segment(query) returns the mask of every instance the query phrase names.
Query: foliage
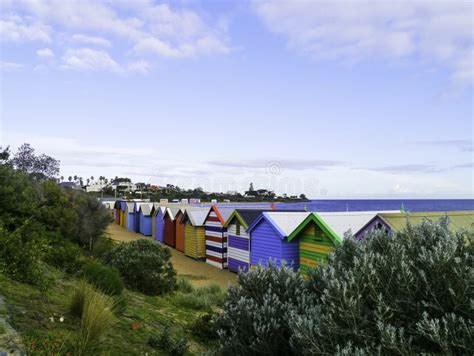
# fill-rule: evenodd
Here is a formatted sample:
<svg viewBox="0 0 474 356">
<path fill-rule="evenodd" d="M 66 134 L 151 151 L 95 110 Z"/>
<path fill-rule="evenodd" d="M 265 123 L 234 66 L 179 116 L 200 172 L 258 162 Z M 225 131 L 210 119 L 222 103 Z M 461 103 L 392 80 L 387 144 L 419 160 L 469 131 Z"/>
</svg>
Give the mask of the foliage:
<svg viewBox="0 0 474 356">
<path fill-rule="evenodd" d="M 119 296 L 123 292 L 124 286 L 118 271 L 116 268 L 104 266 L 101 264 L 96 262 L 92 262 L 83 266 L 82 272 L 84 276 L 88 281 L 102 292 L 112 296 Z"/>
<path fill-rule="evenodd" d="M 204 310 L 211 311 L 214 306 L 219 306 L 223 305 L 225 295 L 220 286 L 216 284 L 212 284 L 196 288 L 192 287 L 190 290 L 187 286 L 183 288 L 183 282 L 181 282 L 181 288 L 189 291 L 181 292 L 178 291 L 174 297 L 172 302 L 177 306 L 188 309 L 200 310 Z"/>
<path fill-rule="evenodd" d="M 183 293 L 190 293 L 194 291 L 194 287 L 191 283 L 187 278 L 182 278 L 182 277 L 177 279 L 177 283 L 176 287 L 177 291 L 179 291 Z"/>
<path fill-rule="evenodd" d="M 105 255 L 107 253 L 112 250 L 115 246 L 115 242 L 110 238 L 103 236 L 101 236 L 96 242 L 93 246 L 92 253 L 93 256 L 99 259 L 102 259 Z"/>
<path fill-rule="evenodd" d="M 0 218 L 6 230 L 13 231 L 24 223 L 28 218 L 32 218 L 39 205 L 40 195 L 38 186 L 34 185 L 30 178 L 22 172 L 16 171 L 7 165 L 0 165 Z"/>
<path fill-rule="evenodd" d="M 171 255 L 169 249 L 154 241 L 144 239 L 140 239 L 129 243 L 119 244 L 112 250 L 105 254 L 104 259 L 108 264 L 118 269 L 125 282 L 129 287 L 150 295 L 160 295 L 168 293 L 174 290 L 176 286 L 176 274 L 170 261 Z"/>
<path fill-rule="evenodd" d="M 13 232 L 7 230 L 0 226 L 0 272 L 13 279 L 19 281 L 33 284 L 44 287 L 45 279 L 41 271 L 41 259 L 46 248 L 43 236 L 44 233 L 39 225 L 30 221 L 26 221 L 24 224 Z"/>
<path fill-rule="evenodd" d="M 44 154 L 38 155 L 40 156 L 35 155 L 35 151 L 30 144 L 26 143 L 19 147 L 17 152 L 11 161 L 15 168 L 28 174 L 37 180 L 52 179 L 59 174 L 59 161 L 51 157 Z"/>
<path fill-rule="evenodd" d="M 328 268 L 315 270 L 310 274 L 309 287 L 313 297 L 302 314 L 295 316 L 292 324 L 295 330 L 292 341 L 295 348 L 305 354 L 342 352 L 347 353 L 417 354 L 421 353 L 470 354 L 474 352 L 474 330 L 472 308 L 474 297 L 472 286 L 473 278 L 473 251 L 472 238 L 465 234 L 454 234 L 449 231 L 447 218 L 437 223 L 426 221 L 418 226 L 407 225 L 406 230 L 393 236 L 388 235 L 381 231 L 374 232 L 362 242 L 346 241 L 330 260 Z"/>
<path fill-rule="evenodd" d="M 84 246 L 88 246 L 90 251 L 92 250 L 94 243 L 99 240 L 106 228 L 110 222 L 110 216 L 106 208 L 96 199 L 87 195 L 87 193 L 77 193 L 75 202 L 76 206 L 76 210 L 79 217 L 79 221 L 77 242 Z"/>
<path fill-rule="evenodd" d="M 197 338 L 203 342 L 209 342 L 214 341 L 218 339 L 218 334 L 216 324 L 216 319 L 217 315 L 212 312 L 208 312 L 198 316 L 195 321 L 191 324 L 190 329 L 191 333 Z"/>
<path fill-rule="evenodd" d="M 260 265 L 254 270 L 239 274 L 237 286 L 230 286 L 222 315 L 217 320 L 217 324 L 222 353 L 226 353 L 238 355 L 256 354 L 261 353 L 279 355 L 289 355 L 294 353 L 288 342 L 292 334 L 290 324 L 290 316 L 302 309 L 298 302 L 304 292 L 304 279 L 299 273 L 286 266 L 279 268 L 274 262 L 270 262 L 266 267 Z"/>
<path fill-rule="evenodd" d="M 76 291 L 72 300 L 70 310 L 76 313 L 81 312 L 81 323 L 79 335 L 76 344 L 77 355 L 89 354 L 92 348 L 96 347 L 101 338 L 112 326 L 115 320 L 113 312 L 115 305 L 115 300 L 94 290 L 85 283 L 80 283 Z"/>
<path fill-rule="evenodd" d="M 57 237 L 49 239 L 49 244 L 45 251 L 43 259 L 45 262 L 68 273 L 74 273 L 78 272 L 81 268 L 84 262 L 83 255 L 81 248 L 76 244 L 75 244 L 58 236 Z"/>
<path fill-rule="evenodd" d="M 254 354 L 258 353 L 311 355 L 322 354 L 472 354 L 474 350 L 474 327 L 472 310 L 474 245 L 471 236 L 466 233 L 453 234 L 449 231 L 447 218 L 435 223 L 426 220 L 419 226 L 408 225 L 404 231 L 391 236 L 383 231 L 374 231 L 362 241 L 346 239 L 329 259 L 328 265 L 311 271 L 306 281 L 298 274 L 286 268 L 279 270 L 274 265 L 239 275 L 240 286 L 230 288 L 223 313 L 217 321 L 222 353 L 243 354 Z"/>
<path fill-rule="evenodd" d="M 184 338 L 173 339 L 170 332 L 169 328 L 164 328 L 164 330 L 156 336 L 151 336 L 148 341 L 148 345 L 153 348 L 162 350 L 166 352 L 171 355 L 184 355 L 188 348 L 188 341 Z"/>
</svg>

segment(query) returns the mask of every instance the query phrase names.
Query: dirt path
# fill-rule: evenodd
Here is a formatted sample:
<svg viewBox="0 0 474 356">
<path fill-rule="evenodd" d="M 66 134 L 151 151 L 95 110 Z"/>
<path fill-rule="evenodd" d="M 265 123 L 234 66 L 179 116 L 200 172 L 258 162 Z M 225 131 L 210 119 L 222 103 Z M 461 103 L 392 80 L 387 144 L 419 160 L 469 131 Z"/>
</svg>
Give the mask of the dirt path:
<svg viewBox="0 0 474 356">
<path fill-rule="evenodd" d="M 172 263 L 178 274 L 178 275 L 186 277 L 196 286 L 200 286 L 212 283 L 216 283 L 223 288 L 227 288 L 229 284 L 235 284 L 237 279 L 237 275 L 227 270 L 221 270 L 202 261 L 197 261 L 184 255 L 185 254 L 170 247 L 172 254 Z M 132 232 L 122 228 L 116 224 L 113 223 L 108 226 L 107 232 L 112 239 L 122 242 L 129 242 L 141 238 L 150 238 L 137 233 Z"/>
</svg>

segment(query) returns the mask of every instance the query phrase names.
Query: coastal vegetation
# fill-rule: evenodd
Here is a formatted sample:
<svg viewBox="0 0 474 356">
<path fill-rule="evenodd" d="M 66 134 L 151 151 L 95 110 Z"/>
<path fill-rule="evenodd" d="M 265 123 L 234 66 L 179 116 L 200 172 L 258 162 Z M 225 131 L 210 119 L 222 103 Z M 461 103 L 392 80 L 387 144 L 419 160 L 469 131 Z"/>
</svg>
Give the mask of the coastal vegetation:
<svg viewBox="0 0 474 356">
<path fill-rule="evenodd" d="M 285 266 L 281 268 L 272 263 L 238 275 L 238 284 L 225 290 L 214 284 L 196 287 L 185 277 L 177 274 L 171 262 L 171 250 L 154 241 L 142 239 L 126 243 L 116 243 L 107 238 L 105 230 L 112 219 L 109 213 L 91 196 L 81 191 L 60 188 L 50 175 L 55 173 L 55 161 L 28 150 L 19 158 L 10 159 L 8 150 L 0 150 L 0 350 L 24 352 L 28 354 L 194 354 L 207 353 L 243 355 L 270 354 L 280 355 L 343 354 L 473 354 L 474 350 L 473 289 L 473 236 L 464 231 L 454 232 L 448 228 L 448 218 L 433 222 L 427 220 L 417 226 L 407 225 L 403 231 L 390 234 L 383 230 L 374 230 L 359 242 L 348 236 L 329 258 L 328 263 L 303 274 Z"/>
</svg>

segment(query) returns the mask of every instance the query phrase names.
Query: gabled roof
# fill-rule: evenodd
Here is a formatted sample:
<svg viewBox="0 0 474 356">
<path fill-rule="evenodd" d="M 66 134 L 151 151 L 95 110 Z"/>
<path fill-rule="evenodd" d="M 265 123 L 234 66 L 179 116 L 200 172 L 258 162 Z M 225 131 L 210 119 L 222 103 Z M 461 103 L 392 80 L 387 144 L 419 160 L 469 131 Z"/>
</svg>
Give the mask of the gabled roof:
<svg viewBox="0 0 474 356">
<path fill-rule="evenodd" d="M 279 235 L 281 239 L 287 238 L 308 216 L 311 213 L 307 212 L 289 212 L 279 211 L 277 212 L 273 211 L 271 212 L 263 212 L 251 225 L 247 230 L 247 232 L 250 232 L 263 220 L 267 221 Z"/>
<path fill-rule="evenodd" d="M 171 207 L 167 207 L 165 212 L 163 216 L 164 219 L 167 215 L 168 216 L 173 220 L 175 219 L 175 215 L 182 209 L 179 208 Z"/>
<path fill-rule="evenodd" d="M 192 225 L 196 227 L 203 226 L 204 224 L 209 211 L 209 208 L 197 208 L 193 209 L 185 209 L 184 215 L 181 221 L 183 223 L 189 220 Z"/>
<path fill-rule="evenodd" d="M 273 211 L 270 209 L 235 209 L 231 214 L 226 220 L 224 224 L 224 227 L 228 227 L 235 217 L 241 223 L 245 230 L 249 228 L 249 227 L 259 216 L 262 212 L 267 211 Z"/>
<path fill-rule="evenodd" d="M 149 203 L 142 203 L 139 208 L 139 211 L 145 216 L 150 216 L 152 211 L 153 205 Z"/>
<path fill-rule="evenodd" d="M 232 214 L 235 210 L 235 207 L 219 207 L 215 205 L 212 205 L 208 211 L 208 213 L 205 219 L 205 222 L 212 210 L 213 211 L 215 212 L 221 224 L 224 225 L 227 220 Z"/>
<path fill-rule="evenodd" d="M 154 207 L 153 212 L 153 216 L 159 215 L 158 214 L 161 210 L 162 216 L 162 218 L 166 210 L 166 207 L 162 206 L 157 205 L 159 206 L 158 207 Z"/>
<path fill-rule="evenodd" d="M 379 213 L 382 212 L 372 211 L 353 211 L 351 212 L 318 212 L 317 215 L 324 221 L 326 225 L 330 227 L 332 231 L 334 231 L 341 240 L 343 238 L 345 233 L 350 231 L 353 236 L 357 232 Z M 385 211 L 382 213 L 395 213 L 398 211 Z"/>
<path fill-rule="evenodd" d="M 135 203 L 133 202 L 127 202 L 126 207 L 126 211 L 133 213 L 135 213 Z"/>
<path fill-rule="evenodd" d="M 310 222 L 314 223 L 323 230 L 324 233 L 330 238 L 337 243 L 341 242 L 342 238 L 329 226 L 326 223 L 318 214 L 313 212 L 308 215 L 301 223 L 288 237 L 288 241 L 292 240 L 299 235 Z"/>
<path fill-rule="evenodd" d="M 357 232 L 358 233 L 362 231 L 376 219 L 380 219 L 390 227 L 393 231 L 400 231 L 405 228 L 408 220 L 413 225 L 420 225 L 424 219 L 428 219 L 432 221 L 436 221 L 443 217 L 448 216 L 450 224 L 449 224 L 451 231 L 457 231 L 464 228 L 474 234 L 474 210 L 470 211 L 461 211 L 439 212 L 424 212 L 402 213 L 379 213 L 366 224 L 360 228 Z"/>
</svg>

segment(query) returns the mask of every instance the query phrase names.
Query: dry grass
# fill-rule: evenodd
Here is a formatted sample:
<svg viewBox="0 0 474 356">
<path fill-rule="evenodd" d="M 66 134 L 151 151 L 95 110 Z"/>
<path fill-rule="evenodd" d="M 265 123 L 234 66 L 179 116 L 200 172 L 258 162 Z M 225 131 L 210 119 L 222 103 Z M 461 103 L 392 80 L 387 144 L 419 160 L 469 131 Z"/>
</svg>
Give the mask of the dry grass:
<svg viewBox="0 0 474 356">
<path fill-rule="evenodd" d="M 218 285 L 222 288 L 227 289 L 230 284 L 235 284 L 237 279 L 237 275 L 227 270 L 221 270 L 202 261 L 197 261 L 184 255 L 185 254 L 170 247 L 172 254 L 172 263 L 178 274 L 178 276 L 183 276 L 190 280 L 193 285 L 197 287 L 208 285 L 213 283 Z M 122 228 L 114 223 L 111 223 L 106 231 L 113 240 L 123 242 L 129 242 L 141 238 L 150 238 L 127 230 Z"/>
<path fill-rule="evenodd" d="M 79 335 L 77 339 L 76 352 L 80 355 L 87 354 L 97 343 L 113 325 L 115 318 L 113 311 L 116 303 L 114 298 L 105 295 L 95 290 L 85 282 L 81 280 L 75 288 L 71 302 L 70 309 L 74 315 L 80 315 L 81 321 Z"/>
</svg>

